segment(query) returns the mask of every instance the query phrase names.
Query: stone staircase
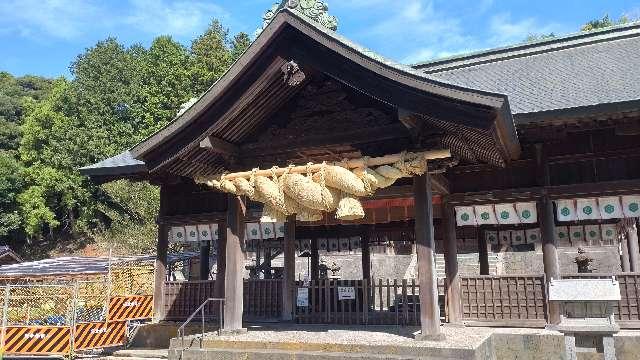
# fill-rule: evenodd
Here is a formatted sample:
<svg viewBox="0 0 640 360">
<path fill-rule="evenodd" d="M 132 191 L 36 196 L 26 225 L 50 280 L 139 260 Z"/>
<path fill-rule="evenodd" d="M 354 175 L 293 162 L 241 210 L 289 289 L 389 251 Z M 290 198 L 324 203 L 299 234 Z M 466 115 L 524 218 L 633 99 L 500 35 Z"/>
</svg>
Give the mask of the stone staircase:
<svg viewBox="0 0 640 360">
<path fill-rule="evenodd" d="M 112 360 L 164 360 L 168 359 L 169 349 L 122 349 L 113 352 L 107 356 L 100 357 L 97 359 Z"/>
</svg>

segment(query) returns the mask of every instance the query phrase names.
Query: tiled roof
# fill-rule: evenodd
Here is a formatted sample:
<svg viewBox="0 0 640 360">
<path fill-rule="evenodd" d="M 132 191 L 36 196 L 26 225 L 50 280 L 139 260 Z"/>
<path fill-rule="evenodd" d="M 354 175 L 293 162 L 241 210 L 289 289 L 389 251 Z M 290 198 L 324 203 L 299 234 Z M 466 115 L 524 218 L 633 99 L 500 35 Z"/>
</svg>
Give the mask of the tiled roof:
<svg viewBox="0 0 640 360">
<path fill-rule="evenodd" d="M 91 165 L 80 168 L 80 172 L 85 175 L 111 175 L 112 173 L 123 174 L 132 174 L 143 171 L 146 171 L 146 166 L 144 162 L 133 158 L 132 154 L 128 150 L 124 152 Z"/>
<path fill-rule="evenodd" d="M 414 65 L 418 69 L 423 71 L 430 77 L 459 85 L 508 95 L 512 112 L 516 115 L 624 102 L 640 99 L 640 23 L 593 32 L 576 34 L 561 38 L 471 54 Z"/>
</svg>

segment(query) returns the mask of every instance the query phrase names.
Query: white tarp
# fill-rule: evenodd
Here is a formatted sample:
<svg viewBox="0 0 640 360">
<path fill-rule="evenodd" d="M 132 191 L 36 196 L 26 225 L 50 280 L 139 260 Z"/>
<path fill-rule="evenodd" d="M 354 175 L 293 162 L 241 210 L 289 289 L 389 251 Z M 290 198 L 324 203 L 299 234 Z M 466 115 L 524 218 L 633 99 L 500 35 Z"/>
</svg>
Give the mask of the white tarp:
<svg viewBox="0 0 640 360">
<path fill-rule="evenodd" d="M 493 205 L 478 205 L 473 207 L 476 215 L 476 221 L 478 225 L 493 224 L 497 224 L 497 220 L 495 214 Z"/>
<path fill-rule="evenodd" d="M 458 226 L 472 226 L 476 225 L 476 219 L 475 215 L 474 208 L 470 206 L 464 207 L 455 207 L 456 221 Z"/>
<path fill-rule="evenodd" d="M 598 198 L 598 203 L 600 212 L 602 219 L 616 219 L 623 218 L 624 216 L 621 205 L 619 197 L 615 196 L 616 197 L 602 197 Z"/>
<path fill-rule="evenodd" d="M 541 242 L 541 235 L 540 228 L 535 228 L 533 229 L 529 229 L 525 230 L 526 236 L 526 241 L 528 244 L 531 243 L 536 243 Z"/>
<path fill-rule="evenodd" d="M 629 195 L 627 196 L 622 196 L 622 202 L 623 212 L 626 217 L 640 217 L 640 195 Z"/>
<path fill-rule="evenodd" d="M 536 202 L 525 202 L 523 203 L 516 203 L 515 206 L 517 212 L 521 223 L 537 223 L 537 211 Z"/>
<path fill-rule="evenodd" d="M 557 200 L 555 201 L 557 209 L 557 220 L 562 222 L 567 221 L 572 221 L 576 220 L 575 200 L 570 199 L 565 200 Z"/>
<path fill-rule="evenodd" d="M 601 218 L 600 213 L 597 202 L 595 198 L 586 198 L 582 199 L 576 199 L 576 212 L 578 220 L 596 220 Z"/>
<path fill-rule="evenodd" d="M 599 225 L 585 225 L 584 230 L 586 239 L 589 245 L 599 245 L 601 240 L 601 230 Z"/>
<path fill-rule="evenodd" d="M 519 217 L 515 209 L 514 204 L 508 203 L 503 204 L 496 204 L 494 208 L 495 208 L 495 213 L 497 216 L 497 220 L 499 224 L 516 224 L 520 223 Z"/>
</svg>

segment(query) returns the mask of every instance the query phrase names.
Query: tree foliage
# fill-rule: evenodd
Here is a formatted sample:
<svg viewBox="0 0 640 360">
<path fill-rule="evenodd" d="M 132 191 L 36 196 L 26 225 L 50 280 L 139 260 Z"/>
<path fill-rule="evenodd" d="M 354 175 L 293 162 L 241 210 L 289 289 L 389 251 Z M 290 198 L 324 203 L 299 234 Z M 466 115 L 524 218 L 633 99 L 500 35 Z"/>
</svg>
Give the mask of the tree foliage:
<svg viewBox="0 0 640 360">
<path fill-rule="evenodd" d="M 632 21 L 625 15 L 623 15 L 617 20 L 610 18 L 608 14 L 605 14 L 603 17 L 596 19 L 591 20 L 584 24 L 580 29 L 583 32 L 596 30 L 610 27 L 618 25 L 623 25 Z"/>
<path fill-rule="evenodd" d="M 84 241 L 88 238 L 118 248 L 123 252 L 152 252 L 156 234 L 155 217 L 158 211 L 159 193 L 158 188 L 145 182 L 135 183 L 122 181 L 96 186 L 78 172 L 78 168 L 120 153 L 161 128 L 174 118 L 181 105 L 209 88 L 243 52 L 251 41 L 243 32 L 230 38 L 228 31 L 217 21 L 213 21 L 207 30 L 187 47 L 167 36 L 158 36 L 148 48 L 137 44 L 127 47 L 114 38 L 108 38 L 87 49 L 74 60 L 69 68 L 73 78 L 52 80 L 29 76 L 16 78 L 6 73 L 0 73 L 0 240 L 26 252 L 33 243 L 54 245 L 64 241 Z"/>
</svg>

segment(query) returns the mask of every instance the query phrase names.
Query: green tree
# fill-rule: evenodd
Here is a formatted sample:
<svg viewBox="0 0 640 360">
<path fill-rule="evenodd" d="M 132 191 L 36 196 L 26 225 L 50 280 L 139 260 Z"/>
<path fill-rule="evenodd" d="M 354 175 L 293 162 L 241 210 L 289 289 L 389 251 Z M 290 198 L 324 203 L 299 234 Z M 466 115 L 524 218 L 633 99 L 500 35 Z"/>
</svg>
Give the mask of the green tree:
<svg viewBox="0 0 640 360">
<path fill-rule="evenodd" d="M 555 33 L 551 32 L 552 33 L 544 34 L 529 34 L 525 40 L 525 42 L 533 42 L 552 39 L 556 37 Z"/>
<path fill-rule="evenodd" d="M 589 21 L 582 26 L 580 30 L 584 32 L 589 31 L 606 28 L 618 25 L 622 25 L 631 22 L 631 21 L 627 16 L 623 15 L 617 20 L 610 18 L 608 14 L 605 14 L 602 18 L 594 19 Z"/>
<path fill-rule="evenodd" d="M 17 232 L 21 229 L 22 221 L 22 217 L 20 216 L 17 198 L 23 188 L 22 167 L 21 163 L 10 153 L 0 149 L 0 239 L 6 239 L 6 237 Z"/>
<path fill-rule="evenodd" d="M 214 20 L 205 32 L 194 40 L 191 45 L 191 52 L 194 62 L 192 73 L 195 93 L 200 94 L 210 87 L 216 80 L 222 76 L 233 60 L 229 51 L 228 29 L 227 31 L 218 20 Z"/>
</svg>

